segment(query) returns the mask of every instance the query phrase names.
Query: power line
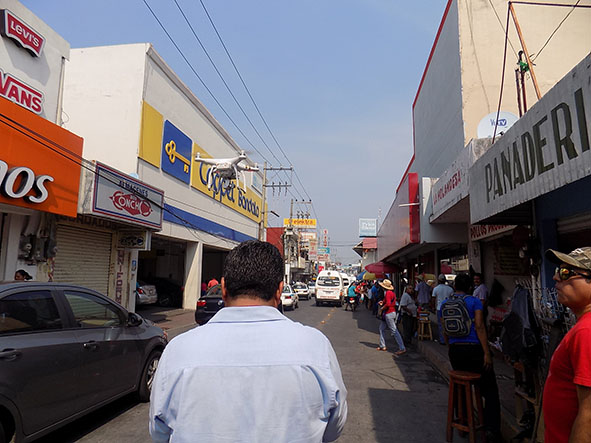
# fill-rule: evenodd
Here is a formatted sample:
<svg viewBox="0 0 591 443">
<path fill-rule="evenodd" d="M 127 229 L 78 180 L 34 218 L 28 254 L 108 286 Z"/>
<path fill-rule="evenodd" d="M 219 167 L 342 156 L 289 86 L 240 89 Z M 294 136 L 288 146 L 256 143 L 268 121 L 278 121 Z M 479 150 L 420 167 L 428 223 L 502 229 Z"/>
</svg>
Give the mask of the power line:
<svg viewBox="0 0 591 443">
<path fill-rule="evenodd" d="M 176 5 L 195 38 L 206 55 L 208 59 L 229 93 L 240 110 L 261 141 L 273 157 L 278 163 L 282 163 L 280 161 L 270 148 L 254 125 L 241 105 L 234 94 L 207 50 L 198 36 L 195 30 L 181 7 L 176 0 L 173 1 Z"/>
<path fill-rule="evenodd" d="M 42 145 L 68 160 L 78 165 L 84 169 L 129 192 L 147 201 L 157 208 L 170 214 L 180 220 L 187 229 L 190 227 L 189 232 L 200 241 L 204 243 L 203 239 L 197 236 L 191 229 L 203 232 L 225 242 L 232 242 L 232 240 L 222 237 L 216 234 L 201 230 L 190 222 L 164 206 L 137 191 L 138 190 L 125 188 L 118 182 L 102 175 L 98 174 L 92 162 L 79 155 L 67 148 L 35 131 L 25 127 L 5 114 L 0 113 L 0 116 L 6 120 L 1 122 L 29 138 Z M 219 241 L 213 245 L 223 245 Z M 242 224 L 251 227 L 253 226 Z M 199 208 L 203 212 L 208 212 L 202 210 Z"/>
<path fill-rule="evenodd" d="M 261 153 L 244 133 L 238 126 L 225 109 L 194 68 L 170 34 L 166 29 L 163 24 L 149 5 L 146 0 L 142 0 L 169 39 L 191 70 L 201 83 L 206 90 L 210 95 L 226 116 L 248 143 L 265 161 L 268 161 L 265 156 Z"/>
<path fill-rule="evenodd" d="M 224 41 L 213 20 L 206 7 L 203 0 L 200 0 L 200 3 L 221 44 L 237 75 L 240 80 L 253 104 L 254 107 L 277 146 L 291 167 L 293 165 L 278 140 L 269 126 L 254 98 L 245 82 Z M 311 201 L 311 198 L 299 177 L 297 170 L 294 170 L 295 176 L 307 198 Z"/>
<path fill-rule="evenodd" d="M 538 57 L 545 48 L 550 41 L 559 29 L 561 26 L 572 13 L 578 5 L 580 1 L 581 0 L 577 0 L 577 2 L 572 7 L 572 8 L 566 15 L 551 34 L 543 45 L 541 49 L 536 53 L 535 57 L 532 57 L 532 63 Z"/>
</svg>

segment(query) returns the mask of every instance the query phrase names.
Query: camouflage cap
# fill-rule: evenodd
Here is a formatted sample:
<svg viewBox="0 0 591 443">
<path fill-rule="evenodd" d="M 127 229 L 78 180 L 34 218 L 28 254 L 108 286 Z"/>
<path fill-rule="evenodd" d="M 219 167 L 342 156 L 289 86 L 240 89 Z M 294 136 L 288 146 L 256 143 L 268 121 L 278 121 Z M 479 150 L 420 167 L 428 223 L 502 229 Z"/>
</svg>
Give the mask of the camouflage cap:
<svg viewBox="0 0 591 443">
<path fill-rule="evenodd" d="M 558 264 L 565 263 L 574 267 L 591 271 L 591 247 L 582 247 L 574 250 L 567 254 L 562 253 L 551 249 L 548 249 L 545 254 L 546 258 L 551 261 Z"/>
</svg>

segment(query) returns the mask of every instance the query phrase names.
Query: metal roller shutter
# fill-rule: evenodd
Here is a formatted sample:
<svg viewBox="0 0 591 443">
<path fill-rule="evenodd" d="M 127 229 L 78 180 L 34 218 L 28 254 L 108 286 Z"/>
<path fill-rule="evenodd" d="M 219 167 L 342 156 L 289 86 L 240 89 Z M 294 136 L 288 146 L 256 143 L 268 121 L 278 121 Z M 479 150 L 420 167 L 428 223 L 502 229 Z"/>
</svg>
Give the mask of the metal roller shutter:
<svg viewBox="0 0 591 443">
<path fill-rule="evenodd" d="M 105 295 L 108 291 L 112 234 L 108 232 L 58 225 L 57 232 L 57 243 L 58 251 L 56 257 L 54 271 L 54 281 L 74 284 L 93 289 Z"/>
</svg>

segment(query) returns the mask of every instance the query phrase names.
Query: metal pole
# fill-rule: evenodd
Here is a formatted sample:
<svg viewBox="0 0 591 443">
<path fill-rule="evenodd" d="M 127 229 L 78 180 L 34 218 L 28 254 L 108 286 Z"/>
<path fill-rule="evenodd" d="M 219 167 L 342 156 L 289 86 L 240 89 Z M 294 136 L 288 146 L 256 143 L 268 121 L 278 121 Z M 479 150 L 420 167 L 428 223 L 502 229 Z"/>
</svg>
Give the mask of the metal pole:
<svg viewBox="0 0 591 443">
<path fill-rule="evenodd" d="M 516 28 L 521 45 L 527 60 L 528 66 L 531 73 L 532 80 L 536 93 L 538 100 L 541 99 L 541 95 L 533 68 L 533 64 L 530 58 L 518 21 L 513 7 L 512 2 L 509 2 L 509 9 Z"/>
<path fill-rule="evenodd" d="M 266 186 L 267 166 L 267 162 L 264 163 L 263 174 L 262 199 L 262 208 L 261 219 L 259 223 L 259 232 L 258 239 L 262 241 L 264 239 L 265 221 L 266 217 L 268 217 L 268 212 L 266 206 Z"/>
<path fill-rule="evenodd" d="M 520 86 L 520 76 L 519 69 L 518 67 L 515 71 L 516 86 L 517 92 L 517 98 L 519 113 L 519 117 L 522 117 L 523 113 L 522 112 L 521 95 Z"/>
</svg>

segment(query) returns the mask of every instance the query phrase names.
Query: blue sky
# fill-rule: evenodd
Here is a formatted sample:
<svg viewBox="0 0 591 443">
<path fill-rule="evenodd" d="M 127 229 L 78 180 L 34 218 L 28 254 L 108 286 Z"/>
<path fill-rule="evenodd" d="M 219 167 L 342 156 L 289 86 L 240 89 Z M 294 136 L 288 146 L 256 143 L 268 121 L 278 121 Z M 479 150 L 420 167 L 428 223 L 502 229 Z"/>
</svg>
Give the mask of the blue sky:
<svg viewBox="0 0 591 443">
<path fill-rule="evenodd" d="M 321 227 L 329 230 L 332 252 L 345 262 L 359 259 L 350 247 L 358 241 L 358 218 L 377 218 L 380 210 L 383 219 L 393 201 L 395 190 L 412 155 L 412 128 L 411 107 L 446 4 L 446 0 L 398 1 L 386 0 L 256 0 L 202 0 L 206 7 L 266 121 L 297 171 L 306 191 L 294 176 L 290 195 L 269 196 L 269 207 L 284 217 L 289 216 L 289 200 L 311 197 Z M 255 162 L 264 161 L 235 128 L 198 80 L 160 27 L 142 0 L 96 1 L 64 0 L 20 0 L 66 39 L 73 48 L 127 43 L 150 42 L 172 68 L 194 92 Z M 276 162 L 237 107 L 195 39 L 173 0 L 146 0 L 217 99 L 258 150 L 276 166 Z M 258 116 L 223 50 L 199 0 L 176 0 L 244 109 L 267 144 L 285 166 L 286 161 Z M 270 216 L 270 224 L 278 225 L 280 220 Z M 305 206 L 295 204 L 297 209 L 306 210 Z"/>
</svg>

